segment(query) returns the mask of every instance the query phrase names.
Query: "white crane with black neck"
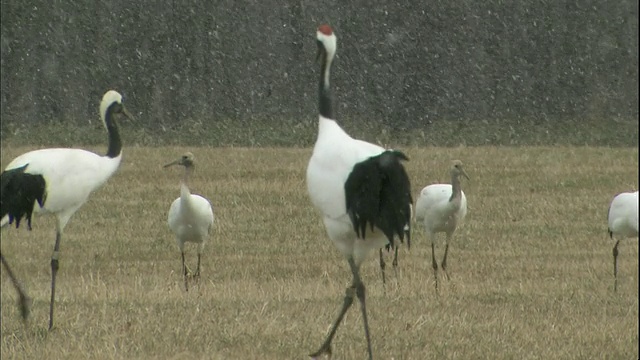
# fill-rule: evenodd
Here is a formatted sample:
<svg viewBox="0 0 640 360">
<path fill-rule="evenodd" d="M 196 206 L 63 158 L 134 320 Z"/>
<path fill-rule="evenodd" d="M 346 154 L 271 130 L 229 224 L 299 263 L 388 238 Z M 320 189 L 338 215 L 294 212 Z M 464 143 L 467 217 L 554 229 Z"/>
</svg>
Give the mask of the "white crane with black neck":
<svg viewBox="0 0 640 360">
<path fill-rule="evenodd" d="M 614 291 L 617 291 L 617 276 L 618 268 L 617 264 L 618 254 L 618 247 L 621 240 L 627 238 L 634 238 L 638 239 L 639 234 L 638 197 L 638 191 L 633 192 L 624 192 L 617 195 L 611 201 L 608 211 L 608 233 L 611 239 L 615 239 L 615 244 L 613 248 L 614 282 Z"/>
<path fill-rule="evenodd" d="M 168 223 L 170 228 L 174 234 L 182 257 L 182 271 L 184 278 L 185 291 L 188 291 L 188 278 L 192 277 L 197 280 L 200 276 L 201 256 L 203 250 L 206 242 L 211 234 L 214 223 L 214 214 L 213 209 L 209 201 L 205 198 L 199 195 L 193 194 L 189 191 L 188 183 L 190 176 L 195 169 L 194 156 L 191 152 L 187 152 L 178 159 L 165 165 L 165 168 L 175 165 L 184 166 L 185 170 L 183 178 L 180 185 L 180 197 L 176 198 L 172 203 L 168 215 Z M 186 241 L 198 244 L 197 253 L 197 266 L 196 271 L 193 275 L 185 263 L 185 256 L 184 245 Z"/>
<path fill-rule="evenodd" d="M 51 259 L 51 289 L 49 329 L 53 327 L 56 276 L 59 268 L 59 255 L 61 241 L 65 227 L 72 216 L 88 199 L 91 194 L 102 186 L 118 169 L 122 156 L 122 143 L 115 115 L 120 114 L 131 117 L 124 107 L 121 94 L 111 89 L 105 93 L 100 104 L 100 115 L 108 134 L 108 149 L 106 155 L 102 156 L 82 149 L 60 148 L 42 149 L 28 152 L 19 156 L 10 162 L 0 176 L 0 218 L 2 227 L 15 223 L 16 229 L 24 218 L 30 231 L 33 213 L 48 213 L 56 216 L 56 238 Z M 29 314 L 31 301 L 10 268 L 4 256 L 0 252 L 0 258 L 19 295 L 22 318 L 26 320 Z"/>
<path fill-rule="evenodd" d="M 395 248 L 397 239 L 402 241 L 409 232 L 412 202 L 409 178 L 401 162 L 408 158 L 400 151 L 388 150 L 376 145 L 352 138 L 338 125 L 333 116 L 330 88 L 330 69 L 336 50 L 336 37 L 329 25 L 321 25 L 317 30 L 318 58 L 322 61 L 319 85 L 319 126 L 317 139 L 306 171 L 307 187 L 312 203 L 320 212 L 328 235 L 340 252 L 345 256 L 352 274 L 352 285 L 348 287 L 340 312 L 324 342 L 311 356 L 315 358 L 324 354 L 331 355 L 331 344 L 337 329 L 356 296 L 360 301 L 369 358 L 373 358 L 365 300 L 365 287 L 360 276 L 360 266 L 370 251 L 381 248 L 388 244 Z"/>
<path fill-rule="evenodd" d="M 466 197 L 461 188 L 461 184 L 460 177 L 469 178 L 460 160 L 454 160 L 450 168 L 451 184 L 435 184 L 429 185 L 423 188 L 416 202 L 416 221 L 422 223 L 429 239 L 431 240 L 432 256 L 432 264 L 435 280 L 435 285 L 436 293 L 438 290 L 438 275 L 437 277 L 438 264 L 435 257 L 435 246 L 436 234 L 442 232 L 446 233 L 446 241 L 443 259 L 440 266 L 448 279 L 450 278 L 446 270 L 448 253 L 450 242 L 457 227 L 464 219 L 467 213 L 467 202 Z"/>
</svg>

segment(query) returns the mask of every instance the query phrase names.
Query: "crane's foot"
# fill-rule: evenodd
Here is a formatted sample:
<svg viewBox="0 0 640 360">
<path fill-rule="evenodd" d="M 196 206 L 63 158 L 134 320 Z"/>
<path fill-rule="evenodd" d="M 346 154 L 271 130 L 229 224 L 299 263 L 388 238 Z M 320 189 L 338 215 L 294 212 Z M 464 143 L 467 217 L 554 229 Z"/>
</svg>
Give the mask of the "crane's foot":
<svg viewBox="0 0 640 360">
<path fill-rule="evenodd" d="M 190 277 L 194 276 L 191 274 L 193 274 L 191 270 L 188 266 L 185 265 L 184 268 L 184 276 L 186 277 Z"/>
<path fill-rule="evenodd" d="M 189 285 L 188 284 L 191 277 L 191 270 L 186 265 L 183 265 L 183 276 L 185 291 L 189 292 L 188 291 L 189 289 Z"/>
<path fill-rule="evenodd" d="M 323 345 L 319 350 L 309 355 L 311 358 L 315 360 L 320 358 L 321 356 L 326 355 L 329 360 L 331 359 L 332 355 L 332 350 L 331 345 L 327 344 L 328 345 Z"/>
<path fill-rule="evenodd" d="M 195 271 L 197 272 L 189 272 L 187 275 L 188 278 L 196 281 L 200 279 L 200 271 Z"/>
<path fill-rule="evenodd" d="M 200 278 L 200 273 L 198 272 L 194 273 L 189 275 L 189 281 L 190 281 L 196 284 L 196 285 L 199 284 Z"/>
<path fill-rule="evenodd" d="M 449 281 L 451 280 L 451 278 L 449 274 L 446 270 L 445 268 L 442 268 L 446 280 Z"/>
</svg>

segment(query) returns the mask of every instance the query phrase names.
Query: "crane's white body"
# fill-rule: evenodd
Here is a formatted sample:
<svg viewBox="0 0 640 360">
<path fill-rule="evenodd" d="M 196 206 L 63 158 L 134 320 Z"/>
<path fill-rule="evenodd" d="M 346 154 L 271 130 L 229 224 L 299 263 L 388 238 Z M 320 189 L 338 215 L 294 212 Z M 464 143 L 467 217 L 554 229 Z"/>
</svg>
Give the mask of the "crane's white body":
<svg viewBox="0 0 640 360">
<path fill-rule="evenodd" d="M 434 184 L 424 187 L 421 191 L 416 203 L 416 221 L 422 224 L 431 243 L 432 253 L 432 266 L 434 273 L 435 289 L 438 293 L 438 265 L 435 255 L 435 250 L 436 234 L 443 232 L 446 234 L 444 254 L 440 266 L 448 280 L 450 278 L 447 269 L 447 258 L 450 242 L 456 229 L 466 216 L 467 212 L 467 201 L 466 196 L 461 189 L 460 176 L 470 179 L 464 170 L 462 162 L 458 160 L 454 160 L 450 169 L 451 179 L 451 184 Z"/>
<path fill-rule="evenodd" d="M 616 240 L 613 248 L 614 276 L 614 291 L 617 291 L 617 273 L 618 271 L 617 260 L 619 252 L 618 247 L 622 239 L 629 238 L 638 238 L 639 221 L 638 218 L 638 192 L 627 192 L 616 195 L 610 203 L 608 214 L 608 231 L 611 238 Z"/>
<path fill-rule="evenodd" d="M 42 175 L 46 183 L 46 198 L 42 208 L 35 202 L 34 207 L 34 213 L 52 213 L 57 215 L 59 228 L 64 228 L 70 218 L 88 199 L 91 194 L 105 184 L 108 179 L 115 173 L 120 164 L 122 155 L 111 158 L 80 149 L 58 148 L 31 151 L 17 157 L 6 166 L 5 171 L 21 167 L 28 164 L 25 173 Z M 8 223 L 8 215 L 2 219 L 2 227 Z"/>
<path fill-rule="evenodd" d="M 613 236 L 619 239 L 630 238 L 638 238 L 639 231 L 638 200 L 638 191 L 634 192 L 629 192 L 621 193 L 615 196 L 610 205 L 608 216 L 608 227 Z"/>
<path fill-rule="evenodd" d="M 370 157 L 381 154 L 385 149 L 379 146 L 363 141 L 352 138 L 333 120 L 319 116 L 319 132 L 310 161 L 307 168 L 307 187 L 313 205 L 322 213 L 324 225 L 329 236 L 341 253 L 347 256 L 353 255 L 356 264 L 361 264 L 370 250 L 381 248 L 388 243 L 386 236 L 380 231 L 367 232 L 366 240 L 358 238 L 346 209 L 345 192 L 345 183 L 354 166 Z"/>
<path fill-rule="evenodd" d="M 463 191 L 461 191 L 461 198 L 459 203 L 449 201 L 452 195 L 452 184 L 433 184 L 423 188 L 416 203 L 416 208 L 415 215 L 416 221 L 423 225 L 425 230 L 431 238 L 437 233 L 443 232 L 449 235 L 453 233 L 466 216 L 467 212 L 467 200 Z"/>
<path fill-rule="evenodd" d="M 181 196 L 175 199 L 171 205 L 168 215 L 168 223 L 170 228 L 175 235 L 178 246 L 181 252 L 183 252 L 185 242 L 190 242 L 198 244 L 198 253 L 200 253 L 211 233 L 214 222 L 214 215 L 212 207 L 209 201 L 200 195 L 191 194 L 186 186 L 182 183 L 181 188 Z"/>
<path fill-rule="evenodd" d="M 184 176 L 180 185 L 180 197 L 174 200 L 170 208 L 168 215 L 168 224 L 175 236 L 181 255 L 185 289 L 188 292 L 188 281 L 189 277 L 197 279 L 200 277 L 200 270 L 202 250 L 211 233 L 214 222 L 214 215 L 212 207 L 209 201 L 200 195 L 191 194 L 187 184 L 191 173 L 194 171 L 194 157 L 191 152 L 187 152 L 178 159 L 165 165 L 164 168 L 176 165 L 184 166 L 185 170 Z M 190 242 L 198 244 L 197 253 L 197 268 L 196 272 L 192 274 L 185 262 L 185 257 L 184 244 Z"/>
<path fill-rule="evenodd" d="M 132 117 L 123 106 L 121 93 L 109 89 L 103 96 L 100 105 L 100 115 L 109 137 L 107 154 L 102 156 L 80 149 L 59 148 L 35 150 L 21 155 L 14 159 L 0 175 L 2 188 L 0 204 L 1 226 L 5 226 L 13 218 L 17 227 L 22 217 L 26 218 L 30 230 L 31 226 L 31 214 L 36 213 L 47 213 L 54 214 L 57 220 L 56 227 L 56 239 L 51 259 L 51 291 L 49 329 L 53 328 L 56 277 L 59 267 L 59 249 L 64 229 L 72 216 L 88 199 L 91 194 L 102 186 L 118 169 L 122 156 L 122 144 L 114 114 L 121 114 Z M 28 317 L 30 301 L 12 273 L 5 258 L 0 254 L 1 259 L 9 274 L 20 296 L 23 319 Z"/>
<path fill-rule="evenodd" d="M 369 359 L 373 358 L 365 301 L 365 286 L 361 279 L 359 269 L 370 250 L 382 248 L 390 242 L 394 245 L 396 236 L 402 239 L 409 232 L 411 195 L 410 181 L 400 160 L 407 160 L 407 156 L 397 151 L 386 151 L 382 147 L 352 138 L 333 120 L 331 95 L 329 82 L 331 64 L 336 51 L 336 38 L 330 26 L 324 24 L 317 28 L 318 59 L 322 60 L 319 86 L 319 120 L 318 136 L 306 170 L 307 189 L 312 203 L 321 214 L 327 234 L 338 249 L 346 258 L 352 274 L 352 285 L 347 289 L 340 313 L 320 348 L 310 356 L 314 358 L 326 354 L 331 357 L 331 344 L 337 328 L 356 297 L 360 303 Z"/>
</svg>

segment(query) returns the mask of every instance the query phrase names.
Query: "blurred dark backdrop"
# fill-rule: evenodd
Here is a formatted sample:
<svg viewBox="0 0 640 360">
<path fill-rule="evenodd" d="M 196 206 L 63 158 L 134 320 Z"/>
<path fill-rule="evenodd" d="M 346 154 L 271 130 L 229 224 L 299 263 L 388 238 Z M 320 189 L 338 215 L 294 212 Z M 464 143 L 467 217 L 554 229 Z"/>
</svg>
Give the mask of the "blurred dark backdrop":
<svg viewBox="0 0 640 360">
<path fill-rule="evenodd" d="M 275 122 L 281 119 L 315 120 L 318 67 L 315 62 L 315 28 L 325 21 L 333 26 L 338 37 L 338 53 L 333 72 L 338 117 L 357 118 L 363 123 L 376 123 L 394 130 L 424 129 L 437 122 L 467 123 L 492 119 L 565 122 L 580 121 L 638 121 L 638 0 L 601 1 L 563 1 L 533 0 L 517 2 L 463 0 L 407 1 L 274 1 L 238 0 L 122 1 L 1 0 L 1 117 L 3 130 L 11 124 L 60 121 L 75 122 L 97 119 L 97 107 L 102 93 L 111 87 L 120 91 L 145 128 L 169 127 L 180 121 L 238 121 L 248 126 L 256 122 Z"/>
</svg>

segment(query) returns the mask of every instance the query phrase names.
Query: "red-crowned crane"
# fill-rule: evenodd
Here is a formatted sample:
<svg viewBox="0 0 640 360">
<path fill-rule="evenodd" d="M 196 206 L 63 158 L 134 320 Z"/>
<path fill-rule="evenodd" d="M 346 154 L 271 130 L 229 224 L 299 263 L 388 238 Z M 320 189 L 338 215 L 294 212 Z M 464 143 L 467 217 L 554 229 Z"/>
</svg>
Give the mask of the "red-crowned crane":
<svg viewBox="0 0 640 360">
<path fill-rule="evenodd" d="M 82 149 L 58 148 L 42 149 L 28 152 L 19 156 L 9 163 L 0 176 L 0 212 L 1 226 L 14 223 L 17 228 L 24 217 L 30 231 L 33 213 L 50 213 L 56 217 L 56 238 L 51 261 L 51 289 L 49 329 L 53 328 L 54 318 L 55 284 L 59 265 L 60 244 L 65 227 L 72 216 L 88 199 L 91 194 L 102 186 L 118 169 L 122 155 L 122 143 L 114 114 L 122 114 L 131 118 L 122 103 L 122 96 L 118 92 L 111 90 L 105 93 L 100 104 L 100 114 L 104 125 L 108 133 L 108 149 L 105 157 Z M 30 300 L 11 270 L 4 256 L 0 253 L 1 260 L 19 295 L 22 318 L 26 320 L 29 314 Z"/>
<path fill-rule="evenodd" d="M 638 238 L 639 233 L 638 200 L 638 191 L 633 192 L 624 192 L 615 196 L 611 202 L 608 212 L 608 232 L 611 239 L 617 238 L 613 249 L 614 271 L 614 291 L 617 291 L 617 269 L 618 247 L 621 239 L 628 238 Z"/>
<path fill-rule="evenodd" d="M 370 250 L 379 249 L 390 243 L 392 247 L 397 246 L 394 240 L 398 237 L 402 242 L 409 229 L 412 203 L 409 178 L 400 160 L 408 160 L 403 153 L 351 138 L 334 120 L 330 87 L 330 69 L 336 50 L 336 37 L 329 25 L 321 25 L 317 30 L 318 57 L 321 61 L 321 70 L 319 84 L 319 124 L 318 135 L 306 173 L 308 191 L 313 204 L 320 212 L 328 235 L 338 249 L 346 258 L 352 274 L 352 284 L 347 289 L 340 312 L 325 340 L 317 351 L 310 355 L 315 358 L 324 354 L 331 356 L 331 343 L 344 315 L 351 305 L 355 296 L 360 301 L 369 358 L 373 357 L 365 301 L 365 287 L 360 276 L 360 266 Z"/>
<path fill-rule="evenodd" d="M 194 160 L 194 156 L 191 152 L 187 152 L 178 159 L 165 165 L 164 168 L 176 165 L 184 166 L 185 170 L 184 175 L 180 187 L 180 197 L 176 198 L 171 205 L 168 215 L 168 223 L 170 228 L 175 235 L 176 239 L 182 258 L 182 270 L 184 278 L 185 291 L 188 291 L 188 276 L 198 279 L 200 275 L 201 254 L 205 244 L 209 237 L 213 228 L 214 220 L 214 215 L 212 207 L 209 201 L 200 195 L 192 194 L 188 187 L 188 180 L 195 167 Z M 196 272 L 192 275 L 185 263 L 185 257 L 184 246 L 185 242 L 192 242 L 198 244 L 197 255 L 197 267 Z"/>
<path fill-rule="evenodd" d="M 429 185 L 423 188 L 416 202 L 416 221 L 422 223 L 429 239 L 431 240 L 432 256 L 432 264 L 435 280 L 435 285 L 436 293 L 438 290 L 438 278 L 437 273 L 438 265 L 435 256 L 435 237 L 437 233 L 444 232 L 446 235 L 446 241 L 443 259 L 441 263 L 441 267 L 448 280 L 449 278 L 446 268 L 448 251 L 451 239 L 457 227 L 463 220 L 467 213 L 467 202 L 466 197 L 461 188 L 460 176 L 469 179 L 461 161 L 455 159 L 450 167 L 451 184 L 435 184 Z"/>
</svg>

